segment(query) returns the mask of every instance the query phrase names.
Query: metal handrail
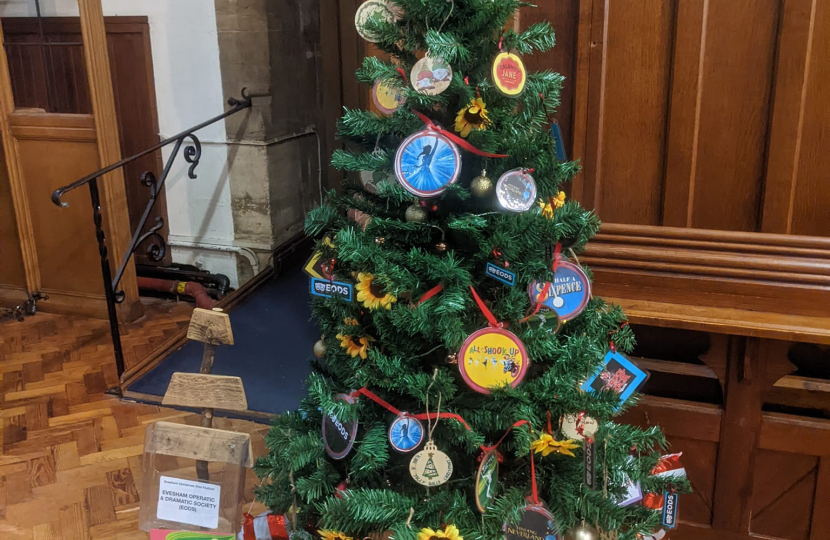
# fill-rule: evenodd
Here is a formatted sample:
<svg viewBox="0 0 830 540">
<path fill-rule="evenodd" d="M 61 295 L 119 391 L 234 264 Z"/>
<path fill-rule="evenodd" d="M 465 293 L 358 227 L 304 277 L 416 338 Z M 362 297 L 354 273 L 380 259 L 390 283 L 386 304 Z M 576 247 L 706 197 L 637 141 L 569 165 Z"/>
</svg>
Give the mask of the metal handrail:
<svg viewBox="0 0 830 540">
<path fill-rule="evenodd" d="M 251 96 L 244 87 L 241 91 L 241 99 L 229 98 L 228 103 L 232 108 L 225 112 L 186 130 L 134 155 L 95 171 L 72 183 L 57 189 L 52 193 L 51 199 L 54 204 L 65 208 L 69 204 L 60 200 L 66 193 L 85 185 L 89 188 L 99 252 L 104 288 L 117 371 L 119 378 L 123 375 L 125 368 L 117 314 L 116 304 L 123 302 L 125 296 L 118 286 L 130 260 L 136 249 L 145 241 L 153 239 L 147 250 L 151 260 L 159 261 L 164 257 L 166 250 L 166 240 L 157 232 L 164 226 L 164 219 L 159 216 L 153 226 L 144 232 L 146 223 L 182 146 L 189 139 L 183 150 L 184 159 L 190 164 L 188 171 L 188 178 L 196 179 L 195 170 L 201 158 L 201 144 L 194 132 L 252 106 Z M 99 178 L 144 156 L 171 144 L 175 145 L 158 179 L 151 171 L 145 171 L 139 179 L 150 191 L 150 198 L 129 243 L 121 257 L 120 263 L 114 279 L 112 276 L 105 233 L 103 228 L 98 183 Z M 119 386 L 107 391 L 121 395 L 120 383 Z"/>
</svg>

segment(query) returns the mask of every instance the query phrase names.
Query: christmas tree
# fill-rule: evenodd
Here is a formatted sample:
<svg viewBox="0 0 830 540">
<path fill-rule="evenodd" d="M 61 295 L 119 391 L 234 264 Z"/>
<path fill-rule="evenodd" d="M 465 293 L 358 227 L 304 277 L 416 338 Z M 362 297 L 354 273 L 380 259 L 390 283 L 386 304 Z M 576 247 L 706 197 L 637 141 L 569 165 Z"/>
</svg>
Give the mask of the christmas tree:
<svg viewBox="0 0 830 540">
<path fill-rule="evenodd" d="M 369 0 L 359 7 L 356 22 L 360 35 L 390 54 L 391 61 L 366 57 L 356 76 L 372 90 L 379 113 L 346 109 L 338 130 L 350 146 L 333 154 L 333 165 L 351 174 L 341 193 L 329 192 L 325 204 L 307 215 L 306 232 L 318 240 L 312 280 L 313 312 L 323 336 L 314 351 L 318 358 L 301 409 L 278 417 L 266 440 L 270 453 L 257 461 L 257 473 L 265 480 L 256 495 L 276 512 L 287 513 L 301 529 L 313 525 L 325 538 L 359 538 L 383 532 L 398 540 L 531 538 L 570 534 L 584 539 L 603 531 L 624 538 L 650 534 L 668 518 L 656 508 L 689 487 L 685 477 L 656 473 L 667 444 L 658 426 L 645 430 L 614 422 L 646 376 L 621 354 L 632 350 L 635 339 L 620 309 L 590 295 L 590 272 L 577 258 L 601 224 L 595 215 L 564 196 L 563 187 L 579 171 L 578 163 L 565 161 L 553 121 L 563 77 L 553 72 L 526 73 L 520 56 L 554 47 L 554 31 L 549 23 L 534 24 L 523 31 L 511 30 L 515 13 L 532 5 L 514 0 Z M 640 504 L 638 492 L 657 504 Z"/>
</svg>

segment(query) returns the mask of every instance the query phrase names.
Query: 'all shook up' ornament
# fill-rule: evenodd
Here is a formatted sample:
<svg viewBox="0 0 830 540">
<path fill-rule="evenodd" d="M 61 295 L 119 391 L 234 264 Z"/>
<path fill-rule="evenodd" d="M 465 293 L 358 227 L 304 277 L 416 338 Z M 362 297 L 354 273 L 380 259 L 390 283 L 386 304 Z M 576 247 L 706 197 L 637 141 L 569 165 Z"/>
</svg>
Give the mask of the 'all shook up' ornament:
<svg viewBox="0 0 830 540">
<path fill-rule="evenodd" d="M 516 387 L 524 379 L 529 361 L 524 345 L 515 334 L 501 328 L 488 327 L 480 330 L 469 336 L 462 346 L 458 358 L 458 363 L 461 374 L 465 381 L 473 390 L 485 394 L 490 394 L 490 389 L 506 385 Z"/>
</svg>

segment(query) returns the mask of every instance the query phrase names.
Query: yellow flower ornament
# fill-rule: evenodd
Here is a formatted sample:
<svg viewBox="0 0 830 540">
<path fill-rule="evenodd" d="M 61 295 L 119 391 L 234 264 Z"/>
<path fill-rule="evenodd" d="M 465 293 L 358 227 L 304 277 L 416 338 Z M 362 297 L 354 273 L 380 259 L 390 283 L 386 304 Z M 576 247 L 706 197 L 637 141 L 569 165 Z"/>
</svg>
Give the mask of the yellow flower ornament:
<svg viewBox="0 0 830 540">
<path fill-rule="evenodd" d="M 319 534 L 322 540 L 354 540 L 350 537 L 341 532 L 330 530 L 318 530 L 318 534 Z"/>
<path fill-rule="evenodd" d="M 434 530 L 430 528 L 422 528 L 418 534 L 418 540 L 441 540 L 445 539 L 452 540 L 463 540 L 463 538 L 455 525 L 449 525 L 443 529 L 438 529 Z"/>
<path fill-rule="evenodd" d="M 541 209 L 541 214 L 545 217 L 549 219 L 553 218 L 555 209 L 560 208 L 565 204 L 566 195 L 564 191 L 560 191 L 556 197 L 550 197 L 547 202 L 540 200 L 539 205 Z"/>
<path fill-rule="evenodd" d="M 555 440 L 549 433 L 542 433 L 539 439 L 531 443 L 532 450 L 536 453 L 541 453 L 544 457 L 552 453 L 557 453 L 574 457 L 576 456 L 570 451 L 580 446 L 572 439 L 569 439 L 561 441 Z"/>
<path fill-rule="evenodd" d="M 487 113 L 486 105 L 480 97 L 476 97 L 468 105 L 460 110 L 457 115 L 454 128 L 462 137 L 466 138 L 472 130 L 483 130 L 488 128 L 491 122 Z"/>
<path fill-rule="evenodd" d="M 367 308 L 371 310 L 382 308 L 389 310 L 391 308 L 391 304 L 396 302 L 397 298 L 391 294 L 385 291 L 383 287 L 371 273 L 358 273 L 358 282 L 355 288 L 358 290 L 357 299 L 360 302 Z"/>
<path fill-rule="evenodd" d="M 336 337 L 340 342 L 341 347 L 345 349 L 348 354 L 353 358 L 359 355 L 361 359 L 366 360 L 369 343 L 375 339 L 367 336 L 361 337 L 341 334 L 337 334 Z"/>
</svg>

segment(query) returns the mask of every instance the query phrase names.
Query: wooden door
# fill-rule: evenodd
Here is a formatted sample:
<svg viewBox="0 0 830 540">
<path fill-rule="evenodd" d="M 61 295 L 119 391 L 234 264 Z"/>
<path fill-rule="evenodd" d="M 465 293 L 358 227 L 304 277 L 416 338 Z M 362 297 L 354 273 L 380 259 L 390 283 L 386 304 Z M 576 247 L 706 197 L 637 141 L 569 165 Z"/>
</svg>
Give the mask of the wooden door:
<svg viewBox="0 0 830 540">
<path fill-rule="evenodd" d="M 47 109 L 25 107 L 16 102 L 9 66 L 9 54 L 1 31 L 4 47 L 0 53 L 0 127 L 28 293 L 46 293 L 50 298 L 40 309 L 102 317 L 107 314 L 99 248 L 97 243 L 89 194 L 83 190 L 73 191 L 64 198 L 69 208 L 59 208 L 50 201 L 52 191 L 121 158 L 106 40 L 100 0 L 78 0 L 83 43 L 62 46 L 62 52 L 73 59 L 62 62 L 62 66 L 73 65 L 79 57 L 83 59 L 86 86 L 73 78 L 65 86 L 70 99 L 61 100 L 56 88 L 47 97 Z M 119 258 L 129 241 L 130 231 L 123 176 L 119 169 L 101 178 L 100 185 L 103 212 L 100 217 L 108 242 L 108 252 L 113 259 Z M 141 315 L 133 265 L 125 270 L 120 286 L 125 300 L 119 310 L 126 321 Z M 44 78 L 58 80 L 50 63 L 42 62 Z M 64 111 L 59 108 L 73 106 L 89 112 Z"/>
<path fill-rule="evenodd" d="M 56 17 L 42 18 L 3 18 L 2 23 L 16 107 L 79 114 L 91 114 L 86 68 L 83 56 L 80 21 L 75 17 Z M 147 17 L 104 17 L 120 141 L 121 154 L 126 158 L 158 143 L 159 133 L 149 29 Z M 157 178 L 161 172 L 161 152 L 157 151 L 124 166 L 125 185 L 131 225 L 134 231 L 149 200 L 149 189 L 140 182 L 142 173 L 150 170 Z M 148 219 L 152 225 L 158 216 L 167 221 L 165 192 L 163 188 Z M 47 42 L 76 44 L 42 51 L 35 45 L 40 39 L 41 22 Z M 140 247 L 135 254 L 136 264 L 157 264 Z M 168 229 L 166 224 L 159 232 L 166 240 Z M 169 252 L 161 264 L 170 264 Z"/>
</svg>

